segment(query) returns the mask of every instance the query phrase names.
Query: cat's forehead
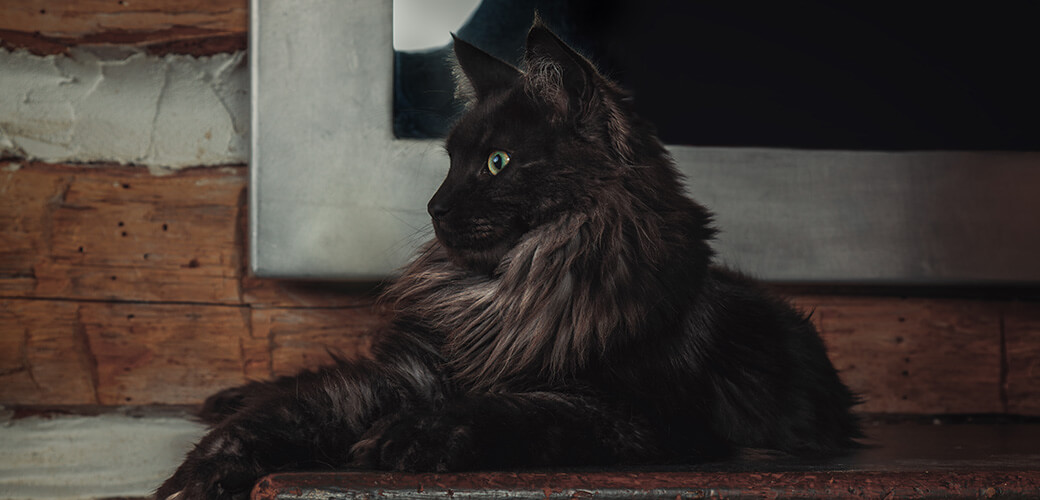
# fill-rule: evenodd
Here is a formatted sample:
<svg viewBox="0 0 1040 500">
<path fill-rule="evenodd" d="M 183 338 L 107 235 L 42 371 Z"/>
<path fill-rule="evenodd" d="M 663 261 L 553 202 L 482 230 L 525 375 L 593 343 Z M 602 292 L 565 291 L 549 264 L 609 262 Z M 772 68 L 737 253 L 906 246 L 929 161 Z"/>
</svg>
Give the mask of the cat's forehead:
<svg viewBox="0 0 1040 500">
<path fill-rule="evenodd" d="M 502 147 L 516 143 L 536 129 L 541 128 L 546 121 L 535 104 L 519 90 L 475 102 L 459 120 L 448 138 L 447 147 L 450 151 L 466 148 L 485 146 L 490 147 Z"/>
</svg>

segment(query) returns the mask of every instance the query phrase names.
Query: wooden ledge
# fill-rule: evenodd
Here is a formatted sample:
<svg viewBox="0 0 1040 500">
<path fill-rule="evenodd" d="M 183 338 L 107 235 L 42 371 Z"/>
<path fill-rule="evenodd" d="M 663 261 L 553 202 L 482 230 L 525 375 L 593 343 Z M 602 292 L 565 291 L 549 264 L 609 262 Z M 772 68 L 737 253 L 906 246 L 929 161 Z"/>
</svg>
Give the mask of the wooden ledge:
<svg viewBox="0 0 1040 500">
<path fill-rule="evenodd" d="M 28 33 L 20 31 L 0 29 L 0 47 L 13 51 L 23 49 L 40 56 L 67 54 L 71 48 L 78 46 L 113 46 L 136 47 L 151 55 L 162 56 L 173 54 L 189 55 L 199 57 L 242 51 L 247 48 L 247 37 L 245 33 L 230 33 L 222 31 L 185 27 L 174 27 L 161 30 L 147 32 L 120 30 L 111 30 L 79 36 L 49 36 L 38 33 Z"/>
<path fill-rule="evenodd" d="M 352 472 L 275 474 L 260 480 L 253 492 L 253 500 L 321 498 L 333 499 L 375 498 L 687 498 L 1037 498 L 1040 494 L 1040 423 L 993 425 L 968 424 L 956 425 L 888 424 L 867 428 L 871 447 L 846 458 L 819 462 L 791 460 L 738 461 L 694 467 L 556 471 L 552 472 L 482 472 L 451 474 L 423 474 L 356 471 Z"/>
<path fill-rule="evenodd" d="M 248 23 L 248 0 L 171 1 L 162 0 L 27 0 L 6 5 L 0 19 L 0 46 L 9 50 L 26 49 L 37 55 L 63 54 L 71 47 L 82 45 L 102 45 L 135 46 L 157 55 L 178 54 L 205 56 L 245 49 Z"/>
</svg>

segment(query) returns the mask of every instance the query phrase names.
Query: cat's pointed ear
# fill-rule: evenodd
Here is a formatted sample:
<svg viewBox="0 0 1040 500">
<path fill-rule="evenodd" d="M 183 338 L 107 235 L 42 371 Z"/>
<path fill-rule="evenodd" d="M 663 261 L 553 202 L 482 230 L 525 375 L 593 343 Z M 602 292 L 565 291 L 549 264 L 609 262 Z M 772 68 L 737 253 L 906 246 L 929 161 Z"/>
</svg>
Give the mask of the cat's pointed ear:
<svg viewBox="0 0 1040 500">
<path fill-rule="evenodd" d="M 453 32 L 452 37 L 454 41 L 453 46 L 459 68 L 466 81 L 463 81 L 457 77 L 457 84 L 461 86 L 468 83 L 477 99 L 482 99 L 493 92 L 507 88 L 517 81 L 522 74 L 517 68 L 460 39 Z"/>
<path fill-rule="evenodd" d="M 556 109 L 558 117 L 574 121 L 585 133 L 603 140 L 611 147 L 621 161 L 628 163 L 633 156 L 630 115 L 623 101 L 628 96 L 618 86 L 599 73 L 591 62 L 570 47 L 546 27 L 536 15 L 534 24 L 529 32 L 525 57 L 526 73 L 525 81 L 534 95 L 539 95 Z M 603 129 L 598 129 L 597 124 L 605 125 Z"/>
<path fill-rule="evenodd" d="M 592 97 L 597 73 L 591 63 L 571 48 L 544 25 L 536 15 L 534 24 L 528 33 L 525 60 L 529 80 L 536 88 L 541 95 L 552 103 L 561 111 L 577 111 Z"/>
</svg>

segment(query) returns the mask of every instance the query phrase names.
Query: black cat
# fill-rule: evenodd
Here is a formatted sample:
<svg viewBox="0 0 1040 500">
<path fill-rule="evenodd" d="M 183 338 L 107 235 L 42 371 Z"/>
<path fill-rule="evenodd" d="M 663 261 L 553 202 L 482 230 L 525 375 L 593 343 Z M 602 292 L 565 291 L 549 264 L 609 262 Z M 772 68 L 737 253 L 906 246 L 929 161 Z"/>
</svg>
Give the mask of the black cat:
<svg viewBox="0 0 1040 500">
<path fill-rule="evenodd" d="M 260 476 L 273 471 L 358 467 L 393 470 L 438 471 L 576 465 L 697 462 L 724 457 L 742 448 L 765 448 L 801 456 L 835 454 L 855 446 L 859 423 L 850 410 L 857 400 L 839 379 L 814 328 L 805 316 L 743 276 L 712 264 L 710 214 L 684 194 L 678 172 L 650 126 L 635 116 L 624 93 L 538 22 L 529 32 L 524 72 L 460 40 L 454 41 L 463 86 L 471 96 L 470 106 L 447 139 L 451 170 L 428 206 L 436 236 L 387 291 L 396 315 L 379 337 L 371 358 L 222 392 L 207 401 L 205 414 L 215 425 L 157 492 L 158 498 L 211 499 L 243 495 Z"/>
</svg>

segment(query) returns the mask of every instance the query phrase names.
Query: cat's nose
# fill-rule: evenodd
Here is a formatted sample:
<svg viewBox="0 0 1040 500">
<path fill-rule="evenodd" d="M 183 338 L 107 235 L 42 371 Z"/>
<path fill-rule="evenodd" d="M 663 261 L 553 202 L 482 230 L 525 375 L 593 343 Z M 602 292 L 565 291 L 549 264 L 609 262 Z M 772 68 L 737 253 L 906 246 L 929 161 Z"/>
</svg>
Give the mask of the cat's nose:
<svg viewBox="0 0 1040 500">
<path fill-rule="evenodd" d="M 442 218 L 448 214 L 451 208 L 448 204 L 440 202 L 439 200 L 434 199 L 429 202 L 428 207 L 428 211 L 431 216 L 435 219 Z"/>
</svg>

